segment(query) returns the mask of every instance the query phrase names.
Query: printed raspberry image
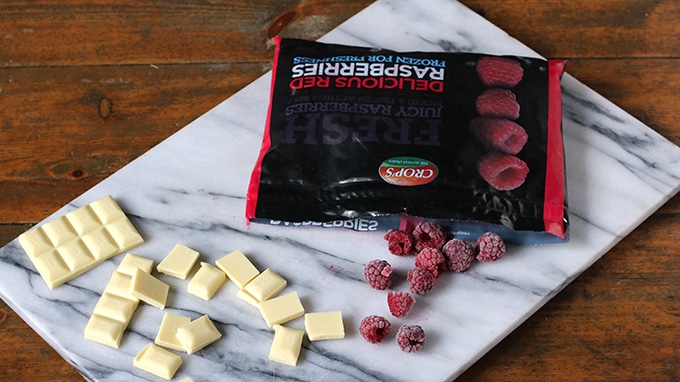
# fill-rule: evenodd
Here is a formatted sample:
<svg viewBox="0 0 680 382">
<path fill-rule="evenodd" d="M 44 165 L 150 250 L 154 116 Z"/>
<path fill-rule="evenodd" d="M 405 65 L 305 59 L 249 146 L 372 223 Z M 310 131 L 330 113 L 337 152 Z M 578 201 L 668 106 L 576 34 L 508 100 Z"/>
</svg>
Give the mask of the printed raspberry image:
<svg viewBox="0 0 680 382">
<path fill-rule="evenodd" d="M 464 272 L 470 268 L 475 257 L 475 247 L 469 242 L 454 238 L 450 240 L 443 246 L 442 251 L 447 260 L 447 266 L 449 270 L 456 272 Z"/>
<path fill-rule="evenodd" d="M 427 247 L 436 248 L 441 248 L 446 239 L 445 235 L 440 226 L 435 223 L 429 222 L 421 222 L 414 228 L 413 235 L 415 242 L 415 248 L 418 252 Z"/>
<path fill-rule="evenodd" d="M 447 270 L 447 265 L 445 257 L 440 250 L 436 248 L 432 248 L 428 247 L 421 250 L 416 257 L 415 263 L 416 267 L 423 268 L 428 270 L 436 277 Z"/>
<path fill-rule="evenodd" d="M 383 238 L 388 242 L 388 250 L 393 254 L 397 256 L 403 256 L 407 255 L 411 253 L 413 249 L 413 239 L 411 235 L 406 232 L 399 230 L 389 229 Z"/>
<path fill-rule="evenodd" d="M 506 246 L 502 238 L 498 235 L 492 232 L 486 232 L 477 239 L 477 246 L 476 248 L 477 254 L 476 258 L 482 262 L 491 262 L 500 259 L 504 254 L 506 250 Z"/>
<path fill-rule="evenodd" d="M 398 291 L 389 291 L 387 298 L 388 306 L 391 313 L 394 317 L 401 318 L 405 317 L 408 314 L 415 303 L 415 298 L 410 294 L 406 292 Z"/>
<path fill-rule="evenodd" d="M 431 291 L 434 287 L 436 278 L 430 271 L 424 268 L 419 268 L 417 267 L 410 270 L 407 275 L 407 279 L 411 292 L 418 294 L 425 294 Z"/>
<path fill-rule="evenodd" d="M 379 290 L 384 290 L 390 287 L 392 282 L 392 269 L 390 264 L 385 260 L 371 260 L 364 268 L 363 272 L 364 278 L 372 288 Z"/>
<path fill-rule="evenodd" d="M 417 325 L 403 325 L 398 330 L 396 338 L 398 346 L 405 352 L 410 352 L 408 353 L 416 352 L 422 349 L 426 341 L 424 331 L 421 326 Z"/>
<path fill-rule="evenodd" d="M 492 152 L 483 157 L 478 164 L 478 171 L 488 184 L 500 191 L 511 191 L 521 186 L 524 182 L 529 172 L 529 168 L 525 162 L 515 156 L 496 152 Z"/>
<path fill-rule="evenodd" d="M 475 136 L 485 147 L 513 155 L 518 154 L 524 147 L 528 140 L 528 135 L 526 131 L 523 127 L 516 123 L 506 119 L 477 117 L 470 122 L 470 129 Z"/>
<path fill-rule="evenodd" d="M 524 74 L 524 70 L 519 62 L 511 58 L 490 56 L 486 56 L 479 59 L 476 67 L 478 75 L 483 84 L 489 87 L 504 87 L 508 88 L 513 87 L 519 83 L 522 79 Z"/>
<path fill-rule="evenodd" d="M 518 118 L 520 114 L 520 106 L 514 93 L 507 89 L 493 88 L 492 89 L 488 89 L 478 96 L 476 103 L 477 112 L 483 117 L 498 118 L 505 118 L 510 120 L 514 120 Z"/>
<path fill-rule="evenodd" d="M 391 324 L 385 317 L 375 315 L 365 317 L 361 322 L 359 329 L 362 336 L 365 340 L 371 343 L 379 343 L 390 334 Z"/>
</svg>

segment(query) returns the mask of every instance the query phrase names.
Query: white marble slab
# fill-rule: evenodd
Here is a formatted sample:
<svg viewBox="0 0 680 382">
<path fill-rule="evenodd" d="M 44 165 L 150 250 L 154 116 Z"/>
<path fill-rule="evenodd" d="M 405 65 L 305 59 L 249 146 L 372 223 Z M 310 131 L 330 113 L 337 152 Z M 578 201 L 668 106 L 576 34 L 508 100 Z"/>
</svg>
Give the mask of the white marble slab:
<svg viewBox="0 0 680 382">
<path fill-rule="evenodd" d="M 407 290 L 404 278 L 414 259 L 390 257 L 381 234 L 317 228 L 289 228 L 247 224 L 243 216 L 247 183 L 260 146 L 268 99 L 269 75 L 265 75 L 57 212 L 58 216 L 107 194 L 114 195 L 147 242 L 131 252 L 159 261 L 179 242 L 200 251 L 202 261 L 213 262 L 235 248 L 243 250 L 261 270 L 270 267 L 289 281 L 286 291 L 297 290 L 307 311 L 343 310 L 347 339 L 304 344 L 298 367 L 289 367 L 266 360 L 273 335 L 256 310 L 236 297 L 236 287 L 228 282 L 209 303 L 185 292 L 188 281 L 159 276 L 171 285 L 167 311 L 191 316 L 210 315 L 224 338 L 193 355 L 181 354 L 184 361 L 174 380 L 189 376 L 195 381 L 325 380 L 330 381 L 446 381 L 460 374 L 677 192 L 680 187 L 680 149 L 567 74 L 564 78 L 564 126 L 572 240 L 567 244 L 538 247 L 515 247 L 498 263 L 477 264 L 465 274 L 444 274 L 433 292 L 418 299 L 413 311 L 405 319 L 391 319 L 394 327 L 410 322 L 422 325 L 429 341 L 421 353 L 405 354 L 395 345 L 393 336 L 385 343 L 373 346 L 362 339 L 357 330 L 360 320 L 368 314 L 388 315 L 385 292 L 371 290 L 362 279 L 363 264 L 374 258 L 389 258 L 399 275 L 394 289 Z M 49 290 L 15 240 L 0 250 L 0 296 L 89 380 L 104 381 L 161 380 L 132 366 L 132 359 L 156 334 L 164 311 L 142 304 L 138 309 L 118 350 L 84 340 L 82 331 L 109 277 L 123 257 L 119 255 L 55 290 Z M 393 50 L 470 51 L 500 54 L 537 55 L 535 53 L 459 3 L 451 0 L 380 0 L 324 37 L 322 41 L 388 48 Z M 301 318 L 290 325 L 302 329 Z"/>
</svg>

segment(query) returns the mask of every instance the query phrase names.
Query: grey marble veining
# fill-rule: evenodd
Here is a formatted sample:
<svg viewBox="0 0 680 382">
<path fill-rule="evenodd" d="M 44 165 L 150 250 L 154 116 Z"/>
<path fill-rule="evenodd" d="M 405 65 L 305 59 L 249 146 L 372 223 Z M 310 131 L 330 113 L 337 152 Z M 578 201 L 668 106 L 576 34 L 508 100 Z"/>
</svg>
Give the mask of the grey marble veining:
<svg viewBox="0 0 680 382">
<path fill-rule="evenodd" d="M 368 314 L 388 315 L 385 292 L 370 289 L 362 279 L 363 264 L 374 258 L 389 258 L 398 276 L 393 289 L 406 290 L 405 276 L 414 259 L 390 256 L 380 233 L 358 233 L 342 229 L 292 228 L 247 224 L 244 217 L 246 187 L 260 146 L 268 101 L 270 74 L 262 77 L 55 213 L 59 216 L 109 193 L 118 201 L 147 242 L 130 252 L 159 261 L 179 242 L 200 252 L 200 260 L 212 263 L 234 249 L 242 249 L 259 269 L 272 268 L 290 282 L 285 291 L 297 291 L 307 312 L 342 309 L 345 324 L 345 340 L 305 342 L 296 368 L 266 360 L 273 335 L 255 308 L 236 298 L 236 287 L 228 281 L 208 303 L 185 292 L 188 281 L 159 276 L 172 287 L 166 310 L 195 318 L 208 313 L 224 338 L 193 355 L 181 354 L 184 362 L 174 380 L 189 376 L 195 381 L 303 381 L 446 381 L 458 375 L 502 339 L 680 189 L 680 149 L 567 74 L 564 78 L 564 132 L 571 224 L 571 241 L 566 244 L 532 247 L 512 247 L 501 262 L 474 265 L 467 273 L 441 275 L 433 292 L 419 299 L 407 319 L 392 319 L 393 330 L 408 322 L 423 325 L 429 342 L 421 352 L 414 354 L 401 353 L 392 336 L 385 344 L 371 345 L 358 334 L 359 321 Z M 0 296 L 90 381 L 161 380 L 132 366 L 132 357 L 154 338 L 164 311 L 141 303 L 118 350 L 84 340 L 83 329 L 110 276 L 123 257 L 119 255 L 54 290 L 49 290 L 15 240 L 0 250 Z M 537 56 L 534 52 L 459 3 L 446 0 L 380 0 L 324 37 L 323 41 L 401 50 L 460 51 Z M 290 326 L 302 329 L 302 319 L 296 319 Z"/>
</svg>

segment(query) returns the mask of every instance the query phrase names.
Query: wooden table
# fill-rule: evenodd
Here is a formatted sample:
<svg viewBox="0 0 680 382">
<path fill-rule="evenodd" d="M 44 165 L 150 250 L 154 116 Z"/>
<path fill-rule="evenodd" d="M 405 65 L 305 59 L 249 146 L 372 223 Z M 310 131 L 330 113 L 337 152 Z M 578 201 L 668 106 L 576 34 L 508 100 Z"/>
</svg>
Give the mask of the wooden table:
<svg viewBox="0 0 680 382">
<path fill-rule="evenodd" d="M 368 0 L 153 1 L 31 1 L 5 0 L 0 5 L 0 246 L 6 243 L 270 69 L 273 35 L 316 39 L 372 2 Z M 463 381 L 558 381 L 611 380 L 679 381 L 680 375 L 680 197 L 676 196 L 459 378 Z M 570 59 L 570 73 L 675 143 L 680 145 L 680 0 L 588 0 L 560 1 L 530 0 L 463 0 L 462 2 L 544 56 Z M 0 300 L 0 381 L 62 381 L 83 380 L 77 372 Z"/>
</svg>

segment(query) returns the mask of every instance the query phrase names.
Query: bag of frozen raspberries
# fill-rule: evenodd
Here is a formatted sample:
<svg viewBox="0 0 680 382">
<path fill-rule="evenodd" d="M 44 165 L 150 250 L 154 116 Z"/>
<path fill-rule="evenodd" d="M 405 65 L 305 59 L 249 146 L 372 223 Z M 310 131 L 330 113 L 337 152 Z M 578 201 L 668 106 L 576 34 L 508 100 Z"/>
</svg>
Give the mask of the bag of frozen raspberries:
<svg viewBox="0 0 680 382">
<path fill-rule="evenodd" d="M 260 153 L 251 176 L 246 203 L 246 216 L 251 222 L 295 226 L 345 227 L 360 231 L 403 229 L 420 221 L 431 221 L 440 225 L 454 237 L 473 239 L 490 230 L 499 234 L 506 242 L 516 244 L 540 244 L 568 241 L 568 227 L 560 84 L 566 61 L 512 56 L 498 56 L 470 53 L 402 52 L 289 39 L 277 38 L 269 110 Z"/>
</svg>

